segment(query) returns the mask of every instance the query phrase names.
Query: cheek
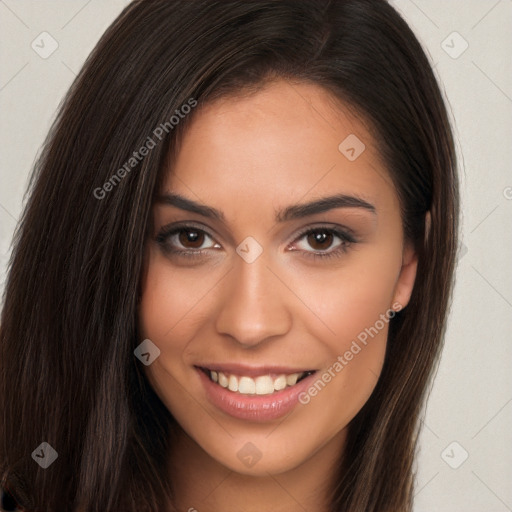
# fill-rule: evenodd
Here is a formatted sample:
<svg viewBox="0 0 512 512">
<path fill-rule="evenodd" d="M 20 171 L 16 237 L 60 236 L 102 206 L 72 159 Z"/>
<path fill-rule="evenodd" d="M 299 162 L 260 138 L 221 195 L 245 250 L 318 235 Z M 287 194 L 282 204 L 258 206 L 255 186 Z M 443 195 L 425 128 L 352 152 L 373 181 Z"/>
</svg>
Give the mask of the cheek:
<svg viewBox="0 0 512 512">
<path fill-rule="evenodd" d="M 391 308 L 395 285 L 399 272 L 400 253 L 392 250 L 388 253 L 384 250 L 355 256 L 353 260 L 334 271 L 316 274 L 308 278 L 293 281 L 299 296 L 307 296 L 308 303 L 316 318 L 310 315 L 303 318 L 311 318 L 302 326 L 312 332 L 312 338 L 320 340 L 326 351 L 326 365 L 319 374 L 315 386 L 309 389 L 304 399 L 313 412 L 311 416 L 317 418 L 319 423 L 329 423 L 335 416 L 336 422 L 333 429 L 346 425 L 357 413 L 366 402 L 376 385 L 384 362 L 390 320 L 395 314 Z M 335 411 L 324 408 L 326 403 L 340 404 L 340 408 Z"/>
<path fill-rule="evenodd" d="M 395 285 L 399 272 L 400 256 L 397 252 L 373 251 L 366 254 L 356 254 L 337 269 L 300 275 L 296 272 L 288 275 L 288 281 L 300 297 L 307 297 L 307 305 L 315 314 L 316 320 L 310 315 L 302 315 L 303 318 L 310 318 L 307 328 L 314 333 L 314 338 L 321 340 L 329 347 L 332 356 L 343 354 L 350 347 L 353 340 L 363 340 L 370 330 L 373 334 L 373 338 L 386 341 L 388 321 L 382 322 L 383 315 L 389 314 L 393 299 Z"/>
<path fill-rule="evenodd" d="M 184 373 L 188 369 L 183 360 L 189 343 L 197 334 L 197 326 L 200 322 L 200 317 L 208 318 L 207 314 L 202 314 L 202 305 L 207 302 L 203 300 L 206 292 L 214 287 L 218 277 L 199 269 L 185 271 L 171 266 L 167 260 L 154 249 L 150 255 L 148 268 L 142 287 L 142 297 L 138 311 L 138 320 L 140 336 L 144 339 L 149 338 L 160 350 L 160 356 L 149 366 L 143 368 L 153 387 L 166 403 L 166 395 L 173 396 L 169 389 L 178 386 L 178 382 L 186 382 L 188 378 Z"/>
<path fill-rule="evenodd" d="M 201 313 L 201 302 L 207 292 L 213 288 L 218 280 L 219 276 L 200 267 L 193 269 L 182 269 L 172 266 L 163 255 L 159 254 L 158 249 L 151 249 L 150 254 L 148 268 L 142 287 L 142 299 L 138 310 L 140 331 L 142 336 L 161 341 L 173 339 L 173 346 L 185 344 L 187 337 L 187 325 L 191 325 L 188 319 Z M 176 336 L 176 332 L 180 332 L 180 336 Z"/>
<path fill-rule="evenodd" d="M 325 329 L 311 322 L 310 326 L 313 336 L 320 340 L 326 350 L 326 365 L 317 373 L 316 378 L 301 398 L 301 402 L 304 406 L 303 412 L 310 420 L 312 424 L 308 431 L 319 443 L 323 439 L 332 437 L 347 426 L 365 404 L 374 390 L 379 378 L 385 358 L 389 325 L 389 285 L 367 282 L 361 279 L 344 288 L 343 293 L 332 291 L 319 294 L 322 298 L 322 319 L 332 331 L 329 335 Z"/>
</svg>

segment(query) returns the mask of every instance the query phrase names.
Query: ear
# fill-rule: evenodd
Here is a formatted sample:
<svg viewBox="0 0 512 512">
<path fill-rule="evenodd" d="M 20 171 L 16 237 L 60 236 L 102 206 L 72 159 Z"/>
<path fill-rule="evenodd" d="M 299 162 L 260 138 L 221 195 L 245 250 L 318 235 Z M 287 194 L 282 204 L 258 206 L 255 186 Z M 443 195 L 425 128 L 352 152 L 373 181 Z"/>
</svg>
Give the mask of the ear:
<svg viewBox="0 0 512 512">
<path fill-rule="evenodd" d="M 406 307 L 410 299 L 416 278 L 418 262 L 418 256 L 412 244 L 410 243 L 405 245 L 402 256 L 402 265 L 398 279 L 395 288 L 392 307 L 396 312 Z M 429 211 L 427 211 L 425 217 L 424 245 L 426 245 L 430 235 L 431 225 L 431 216 Z"/>
<path fill-rule="evenodd" d="M 402 264 L 397 282 L 395 286 L 392 307 L 395 311 L 399 311 L 407 306 L 409 302 L 415 282 L 417 269 L 418 260 L 416 252 L 411 243 L 404 247 L 402 258 Z"/>
</svg>

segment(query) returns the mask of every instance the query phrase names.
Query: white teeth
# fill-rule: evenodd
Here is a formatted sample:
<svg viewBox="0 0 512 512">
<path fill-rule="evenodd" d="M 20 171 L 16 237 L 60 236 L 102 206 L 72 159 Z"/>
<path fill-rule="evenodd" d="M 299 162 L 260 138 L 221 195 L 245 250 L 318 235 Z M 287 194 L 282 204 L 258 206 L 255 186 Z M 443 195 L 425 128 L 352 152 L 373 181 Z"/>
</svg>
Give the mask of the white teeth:
<svg viewBox="0 0 512 512">
<path fill-rule="evenodd" d="M 286 375 L 280 375 L 274 382 L 274 389 L 277 391 L 284 389 L 287 385 Z"/>
<path fill-rule="evenodd" d="M 254 379 L 245 376 L 240 378 L 239 383 L 239 392 L 243 394 L 255 394 L 256 392 L 256 385 Z"/>
<path fill-rule="evenodd" d="M 228 388 L 230 391 L 237 392 L 238 390 L 238 380 L 235 375 L 231 375 L 228 380 Z"/>
<path fill-rule="evenodd" d="M 299 375 L 300 374 L 295 373 L 294 374 L 288 375 L 286 378 L 287 385 L 291 386 L 295 385 L 298 379 Z"/>
<path fill-rule="evenodd" d="M 221 386 L 225 388 L 228 387 L 228 379 L 224 373 L 220 372 L 218 372 L 218 382 Z"/>
<path fill-rule="evenodd" d="M 259 395 L 267 395 L 284 389 L 288 386 L 292 386 L 296 384 L 298 379 L 302 377 L 306 373 L 296 373 L 288 375 L 282 374 L 273 379 L 270 375 L 265 375 L 259 376 L 254 379 L 246 376 L 227 375 L 220 371 L 210 371 L 209 373 L 212 380 L 221 386 L 228 389 L 233 392 L 237 392 L 242 394 Z"/>
<path fill-rule="evenodd" d="M 255 386 L 256 394 L 261 395 L 269 394 L 274 392 L 274 383 L 273 379 L 269 376 L 260 376 L 255 379 Z"/>
</svg>

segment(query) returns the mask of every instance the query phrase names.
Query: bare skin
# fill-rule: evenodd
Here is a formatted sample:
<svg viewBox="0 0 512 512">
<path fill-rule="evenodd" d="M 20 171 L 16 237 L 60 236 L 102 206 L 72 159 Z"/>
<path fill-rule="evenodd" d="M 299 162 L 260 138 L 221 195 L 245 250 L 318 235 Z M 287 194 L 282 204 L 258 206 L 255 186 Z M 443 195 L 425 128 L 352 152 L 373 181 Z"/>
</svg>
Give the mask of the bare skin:
<svg viewBox="0 0 512 512">
<path fill-rule="evenodd" d="M 377 323 L 384 313 L 407 306 L 416 275 L 417 259 L 412 249 L 404 242 L 399 203 L 394 187 L 365 124 L 316 85 L 276 81 L 253 95 L 221 99 L 196 112 L 175 161 L 169 170 L 162 194 L 172 193 L 221 211 L 225 219 L 212 218 L 159 201 L 154 206 L 155 231 L 148 244 L 139 316 L 142 334 L 160 348 L 161 354 L 145 371 L 153 387 L 183 429 L 181 439 L 169 458 L 169 475 L 175 486 L 178 510 L 206 512 L 328 511 L 328 491 L 345 445 L 348 424 L 367 401 L 377 382 L 385 356 L 388 322 Z M 346 363 L 308 403 L 298 403 L 286 417 L 267 421 L 250 421 L 236 418 L 217 408 L 208 398 L 196 366 L 206 363 L 242 363 L 249 366 L 280 365 L 318 370 L 315 376 L 323 376 L 341 356 Z M 334 195 L 343 195 L 360 200 L 320 212 L 283 221 L 276 219 L 276 212 Z M 349 134 L 355 134 L 367 147 L 353 162 L 337 148 Z M 378 324 L 379 329 L 350 361 L 343 357 L 362 331 Z M 263 250 L 250 264 L 235 249 L 250 236 Z M 237 454 L 249 442 L 262 457 L 250 467 Z M 179 222 L 191 227 L 178 234 L 157 238 L 163 227 Z M 171 251 L 203 252 L 189 257 Z M 315 229 L 313 236 L 303 232 Z"/>
</svg>

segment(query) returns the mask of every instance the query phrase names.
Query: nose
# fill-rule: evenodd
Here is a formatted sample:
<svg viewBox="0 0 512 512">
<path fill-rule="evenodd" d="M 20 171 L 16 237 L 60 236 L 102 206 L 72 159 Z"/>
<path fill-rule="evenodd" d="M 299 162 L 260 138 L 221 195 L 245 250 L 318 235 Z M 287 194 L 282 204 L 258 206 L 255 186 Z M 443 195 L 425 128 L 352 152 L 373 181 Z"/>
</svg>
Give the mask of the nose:
<svg viewBox="0 0 512 512">
<path fill-rule="evenodd" d="M 267 260 L 262 255 L 254 262 L 248 263 L 241 258 L 235 261 L 235 268 L 226 276 L 228 280 L 225 284 L 216 322 L 216 329 L 219 334 L 228 335 L 234 339 L 245 348 L 250 348 L 258 345 L 270 339 L 284 335 L 290 330 L 292 323 L 291 311 L 287 306 L 287 300 L 290 300 L 290 293 L 278 278 L 275 272 L 269 268 Z"/>
</svg>

